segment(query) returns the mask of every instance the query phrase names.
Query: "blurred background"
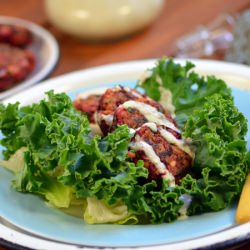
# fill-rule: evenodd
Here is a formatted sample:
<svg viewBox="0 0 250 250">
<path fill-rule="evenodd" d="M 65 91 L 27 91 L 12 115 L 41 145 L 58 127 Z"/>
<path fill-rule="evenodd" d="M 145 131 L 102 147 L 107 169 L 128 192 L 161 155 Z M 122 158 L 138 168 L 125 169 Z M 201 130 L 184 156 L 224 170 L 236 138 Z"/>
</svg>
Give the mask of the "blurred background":
<svg viewBox="0 0 250 250">
<path fill-rule="evenodd" d="M 166 56 L 187 58 L 192 57 L 237 61 L 243 60 L 238 58 L 240 52 L 235 52 L 235 48 L 231 49 L 235 54 L 227 57 L 225 55 L 233 41 L 238 44 L 237 39 L 241 41 L 239 48 L 249 52 L 249 26 L 245 25 L 249 20 L 249 14 L 239 25 L 243 31 L 234 31 L 240 16 L 250 8 L 250 0 L 168 0 L 142 1 L 143 3 L 135 4 L 131 1 L 121 1 L 117 0 L 115 5 L 110 2 L 108 7 L 97 3 L 99 1 L 90 0 L 87 6 L 80 6 L 79 1 L 61 0 L 28 0 L 24 1 L 16 0 L 0 0 L 0 15 L 19 17 L 36 23 L 51 32 L 58 42 L 60 50 L 60 58 L 56 67 L 51 76 L 55 76 L 76 70 L 104 64 L 132 60 L 155 58 Z M 124 23 L 117 27 L 124 28 L 121 34 L 114 27 L 122 16 Z M 108 24 L 100 18 L 104 15 L 115 15 Z M 98 18 L 99 23 L 93 23 L 93 17 Z M 82 10 L 76 14 L 74 10 L 78 8 Z M 69 29 L 74 30 L 75 34 L 70 34 Z M 239 38 L 231 36 L 235 32 Z M 107 13 L 107 9 L 112 9 L 112 12 Z M 146 15 L 148 19 L 141 21 Z M 141 18 L 133 19 L 135 15 Z M 65 28 L 65 22 L 70 24 Z M 99 25 L 99 30 L 93 25 Z M 93 13 L 95 8 L 98 13 Z M 105 37 L 105 32 L 110 34 Z M 93 30 L 92 34 L 87 32 Z"/>
</svg>

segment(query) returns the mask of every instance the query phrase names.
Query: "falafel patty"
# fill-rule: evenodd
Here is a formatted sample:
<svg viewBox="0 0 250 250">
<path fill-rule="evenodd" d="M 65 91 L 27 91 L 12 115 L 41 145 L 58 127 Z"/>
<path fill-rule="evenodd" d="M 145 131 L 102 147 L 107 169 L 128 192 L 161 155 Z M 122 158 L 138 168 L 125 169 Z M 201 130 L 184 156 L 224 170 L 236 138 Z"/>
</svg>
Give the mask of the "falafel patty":
<svg viewBox="0 0 250 250">
<path fill-rule="evenodd" d="M 87 115 L 88 119 L 89 119 L 90 123 L 96 123 L 95 114 L 99 105 L 99 102 L 101 97 L 102 96 L 93 94 L 94 95 L 90 95 L 85 98 L 77 98 L 73 103 L 74 107 L 78 110 L 82 112 Z"/>
<path fill-rule="evenodd" d="M 126 124 L 130 128 L 131 136 L 131 141 L 129 144 L 129 156 L 131 160 L 136 163 L 140 160 L 144 160 L 144 165 L 148 170 L 149 175 L 147 181 L 155 180 L 160 186 L 163 179 L 169 180 L 169 186 L 173 186 L 181 180 L 189 171 L 192 165 L 194 156 L 187 142 L 181 138 L 181 133 L 176 122 L 168 111 L 164 110 L 161 104 L 142 94 L 135 90 L 125 87 L 119 86 L 112 89 L 107 89 L 103 95 L 98 99 L 100 104 L 93 105 L 89 104 L 94 100 L 91 96 L 85 100 L 85 107 L 93 106 L 96 111 L 96 120 L 100 127 L 104 136 L 113 131 L 120 125 Z"/>
<path fill-rule="evenodd" d="M 159 183 L 163 178 L 169 180 L 170 187 L 179 182 L 181 178 L 185 176 L 189 171 L 192 165 L 193 154 L 188 145 L 181 139 L 181 135 L 175 131 L 163 125 L 157 125 L 154 123 L 146 123 L 134 132 L 135 133 L 131 140 L 129 147 L 135 152 L 133 159 L 135 163 L 139 160 L 144 160 L 144 166 L 148 169 L 149 173 L 148 180 L 155 180 Z"/>
</svg>

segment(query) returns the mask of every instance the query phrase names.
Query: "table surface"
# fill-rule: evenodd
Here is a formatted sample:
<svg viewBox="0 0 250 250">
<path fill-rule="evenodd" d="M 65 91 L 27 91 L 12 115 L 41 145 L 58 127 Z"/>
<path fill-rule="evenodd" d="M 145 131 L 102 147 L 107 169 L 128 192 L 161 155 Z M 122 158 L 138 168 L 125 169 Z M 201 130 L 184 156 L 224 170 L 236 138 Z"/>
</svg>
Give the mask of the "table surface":
<svg viewBox="0 0 250 250">
<path fill-rule="evenodd" d="M 60 47 L 60 59 L 55 69 L 49 77 L 54 77 L 66 73 L 95 66 L 117 62 L 142 59 L 157 58 L 164 56 L 171 56 L 173 52 L 173 45 L 177 38 L 193 30 L 199 25 L 205 25 L 211 22 L 221 13 L 239 13 L 250 7 L 250 0 L 191 0 L 166 0 L 164 7 L 157 19 L 148 27 L 137 33 L 124 39 L 103 43 L 93 43 L 76 39 L 61 32 L 57 29 L 49 22 L 44 9 L 43 0 L 28 0 L 24 1 L 16 0 L 6 1 L 8 0 L 0 0 L 0 15 L 18 17 L 32 21 L 42 26 L 47 29 L 54 35 L 58 42 Z M 243 243 L 230 249 L 250 249 L 250 243 Z M 7 249 L 0 246 L 0 250 Z"/>
</svg>

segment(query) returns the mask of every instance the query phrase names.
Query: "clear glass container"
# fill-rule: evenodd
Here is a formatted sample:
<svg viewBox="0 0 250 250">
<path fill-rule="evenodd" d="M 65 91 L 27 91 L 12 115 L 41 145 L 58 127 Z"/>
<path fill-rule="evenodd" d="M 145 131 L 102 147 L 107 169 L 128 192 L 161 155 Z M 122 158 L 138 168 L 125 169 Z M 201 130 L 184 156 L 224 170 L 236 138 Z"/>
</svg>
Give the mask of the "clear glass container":
<svg viewBox="0 0 250 250">
<path fill-rule="evenodd" d="M 59 29 L 64 32 L 82 39 L 93 40 L 111 40 L 127 36 L 140 30 L 147 26 L 156 18 L 163 6 L 165 0 L 45 0 L 45 9 L 50 22 Z"/>
<path fill-rule="evenodd" d="M 208 57 L 218 52 L 224 54 L 228 49 L 234 38 L 232 34 L 236 19 L 236 17 L 232 15 L 226 13 L 220 15 L 211 23 L 206 26 L 201 25 L 192 32 L 181 37 L 175 42 L 174 53 L 174 57 L 185 58 L 195 58 Z"/>
</svg>

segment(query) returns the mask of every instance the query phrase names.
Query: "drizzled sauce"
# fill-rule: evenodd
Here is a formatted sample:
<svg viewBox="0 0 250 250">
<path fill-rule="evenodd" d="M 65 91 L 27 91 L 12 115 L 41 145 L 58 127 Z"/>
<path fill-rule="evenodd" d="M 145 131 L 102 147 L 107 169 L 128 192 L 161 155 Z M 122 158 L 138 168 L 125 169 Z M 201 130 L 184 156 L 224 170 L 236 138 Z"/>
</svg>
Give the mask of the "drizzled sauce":
<svg viewBox="0 0 250 250">
<path fill-rule="evenodd" d="M 173 134 L 163 128 L 156 126 L 161 125 L 171 129 L 176 132 L 180 134 L 180 131 L 171 120 L 166 117 L 163 113 L 158 111 L 155 107 L 145 103 L 133 100 L 129 100 L 120 105 L 121 106 L 127 109 L 129 108 L 133 108 L 139 111 L 139 112 L 149 121 L 141 126 L 147 126 L 153 133 L 159 132 L 164 139 L 169 143 L 175 145 L 190 156 L 192 159 L 195 156 L 186 143 L 186 141 L 181 139 L 177 139 Z M 136 150 L 136 151 L 140 150 L 144 152 L 148 159 L 155 167 L 157 171 L 163 178 L 168 180 L 171 187 L 175 186 L 175 178 L 170 171 L 166 168 L 165 164 L 161 161 L 159 157 L 155 152 L 152 146 L 146 142 L 138 135 L 136 135 L 133 141 L 129 144 L 130 148 Z M 113 122 L 113 114 L 101 114 L 101 119 L 105 121 L 108 126 L 111 126 Z M 114 90 L 118 92 L 122 88 L 126 91 L 131 93 L 136 99 L 141 97 L 140 93 L 135 92 L 125 87 L 116 86 Z M 137 130 L 141 128 L 134 129 L 130 128 L 131 137 L 133 137 Z"/>
<path fill-rule="evenodd" d="M 179 129 L 169 120 L 168 120 L 164 114 L 160 112 L 154 107 L 145 103 L 144 103 L 131 100 L 126 102 L 121 105 L 122 106 L 125 108 L 133 108 L 138 110 L 149 122 L 153 122 L 159 125 L 163 125 L 179 133 L 180 133 Z"/>
<path fill-rule="evenodd" d="M 163 178 L 168 180 L 170 186 L 174 186 L 175 184 L 175 179 L 173 175 L 167 170 L 165 164 L 163 164 L 158 156 L 155 152 L 151 145 L 150 145 L 144 141 L 138 136 L 135 137 L 135 142 L 131 142 L 129 146 L 133 149 L 136 150 L 140 150 L 144 152 L 147 156 L 149 160 L 149 161 L 153 163 L 157 170 L 162 176 Z"/>
<path fill-rule="evenodd" d="M 176 145 L 178 147 L 183 151 L 190 155 L 191 158 L 194 158 L 194 154 L 193 153 L 190 149 L 185 143 L 185 141 L 181 139 L 177 139 L 173 134 L 166 130 L 162 128 L 159 128 L 159 131 L 160 133 L 166 140 L 167 141 L 172 144 Z"/>
<path fill-rule="evenodd" d="M 162 175 L 162 178 L 167 179 L 169 182 L 170 187 L 175 185 L 175 179 L 171 172 L 169 172 L 164 163 L 162 163 L 159 157 L 155 152 L 153 148 L 153 147 L 143 140 L 140 136 L 136 135 L 135 137 L 135 141 L 129 144 L 130 148 L 136 150 L 140 150 L 144 152 L 150 162 L 153 163 L 158 172 Z M 183 151 L 190 155 L 190 157 L 194 158 L 194 154 L 193 153 L 187 145 L 186 145 L 184 140 L 178 139 L 172 134 L 168 131 L 162 128 L 158 128 L 156 123 L 152 122 L 148 122 L 148 123 L 143 124 L 143 126 L 147 126 L 151 131 L 155 132 L 159 131 L 163 138 L 170 143 L 175 145 L 181 149 Z M 132 136 L 133 135 L 139 128 L 131 131 Z"/>
<path fill-rule="evenodd" d="M 109 115 L 101 114 L 101 119 L 105 121 L 105 123 L 109 126 L 111 126 L 113 122 L 113 114 L 107 114 Z"/>
</svg>

